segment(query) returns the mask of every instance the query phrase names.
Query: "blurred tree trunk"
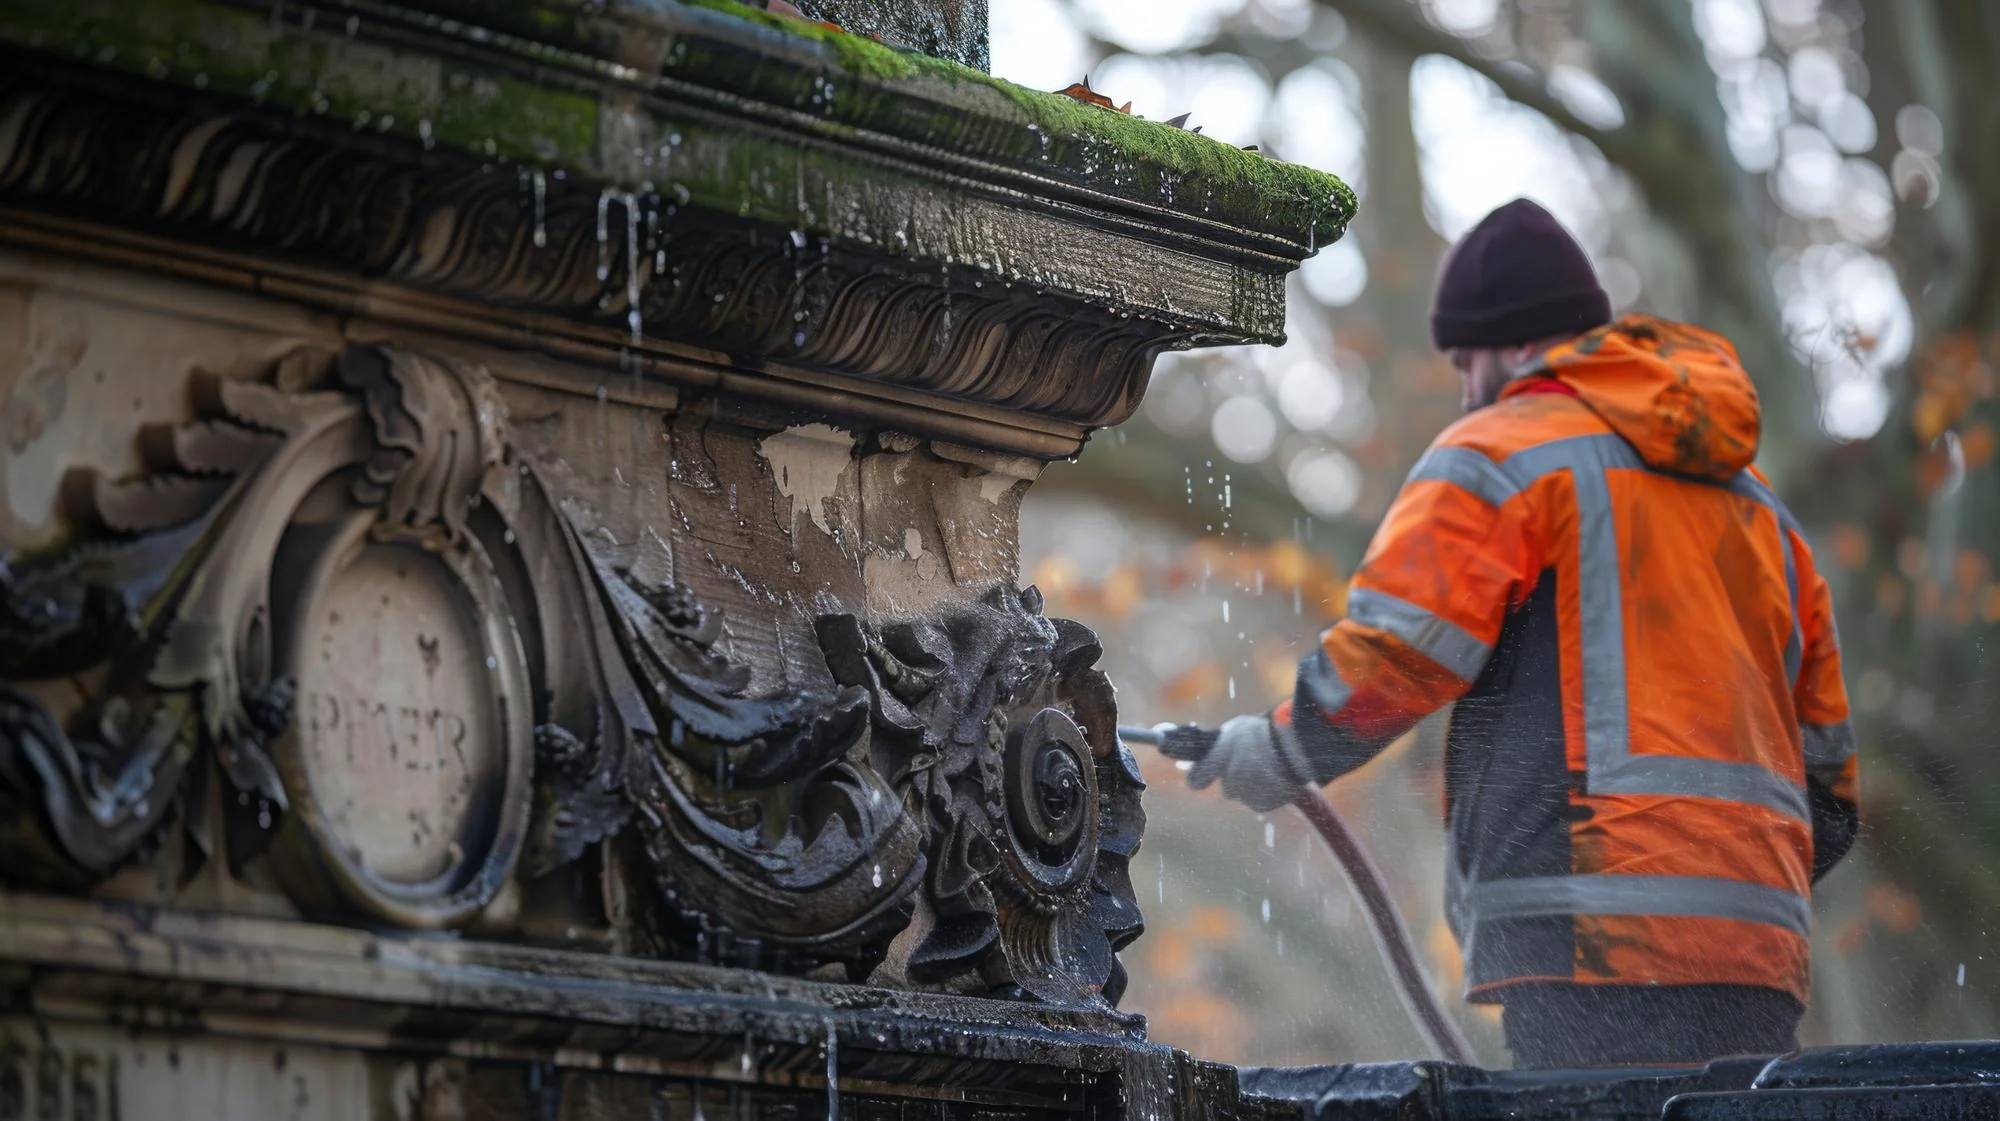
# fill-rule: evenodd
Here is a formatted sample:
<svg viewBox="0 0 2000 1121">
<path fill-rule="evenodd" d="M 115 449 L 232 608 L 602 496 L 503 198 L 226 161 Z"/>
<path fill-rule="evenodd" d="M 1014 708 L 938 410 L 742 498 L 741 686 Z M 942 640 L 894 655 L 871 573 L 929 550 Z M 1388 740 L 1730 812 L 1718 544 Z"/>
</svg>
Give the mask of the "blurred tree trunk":
<svg viewBox="0 0 2000 1121">
<path fill-rule="evenodd" d="M 1704 270 L 1692 319 L 1729 337 L 1737 346 L 1764 400 L 1766 445 L 1759 462 L 1780 486 L 1823 439 L 1817 421 L 1816 395 L 1810 376 L 1788 346 L 1768 272 L 1772 208 L 1757 179 L 1740 169 L 1729 150 L 1716 81 L 1685 4 L 1583 4 L 1579 32 L 1599 58 L 1598 76 L 1620 100 L 1627 121 L 1616 128 L 1601 128 L 1583 119 L 1549 91 L 1547 78 L 1518 61 L 1485 57 L 1470 42 L 1432 26 L 1409 0 L 1317 0 L 1344 13 L 1359 32 L 1409 55 L 1442 54 L 1484 75 L 1511 99 L 1541 113 L 1562 129 L 1594 145 L 1607 160 L 1629 176 L 1661 223 L 1675 232 Z"/>
<path fill-rule="evenodd" d="M 2000 915 L 2000 805 L 1982 795 L 2000 784 L 2000 586 L 1993 582 L 2000 545 L 2000 474 L 1994 468 L 1996 330 L 2000 327 L 2000 127 L 2000 87 L 1992 63 L 2000 49 L 2000 16 L 1990 6 L 1935 0 L 1864 0 L 1864 52 L 1880 134 L 1879 161 L 1906 192 L 1886 255 L 1902 276 L 1916 324 L 1911 361 L 1891 379 L 1892 408 L 1882 431 L 1861 444 L 1830 450 L 1815 470 L 1815 487 L 1796 496 L 1801 519 L 1848 542 L 1834 577 L 1848 671 L 1863 748 L 1865 817 L 1888 871 L 1922 900 L 1926 918 L 1953 931 L 1961 943 L 1983 944 Z M 1930 108 L 1943 126 L 1944 150 L 1933 166 L 1898 151 L 1897 115 L 1913 104 Z M 1920 181 L 1935 175 L 1935 193 Z"/>
<path fill-rule="evenodd" d="M 1365 256 L 1373 298 L 1348 310 L 1336 329 L 1372 363 L 1369 393 L 1377 415 L 1377 433 L 1356 453 L 1368 470 L 1368 491 L 1359 514 L 1369 522 L 1378 518 L 1429 441 L 1458 415 L 1455 371 L 1431 348 L 1427 310 L 1444 245 L 1427 220 L 1422 182 L 1419 152 L 1413 128 L 1410 69 L 1416 58 L 1396 43 L 1375 41 L 1364 29 L 1358 48 L 1344 54 L 1361 79 L 1361 107 L 1366 138 L 1365 171 L 1367 189 L 1352 230 Z"/>
</svg>

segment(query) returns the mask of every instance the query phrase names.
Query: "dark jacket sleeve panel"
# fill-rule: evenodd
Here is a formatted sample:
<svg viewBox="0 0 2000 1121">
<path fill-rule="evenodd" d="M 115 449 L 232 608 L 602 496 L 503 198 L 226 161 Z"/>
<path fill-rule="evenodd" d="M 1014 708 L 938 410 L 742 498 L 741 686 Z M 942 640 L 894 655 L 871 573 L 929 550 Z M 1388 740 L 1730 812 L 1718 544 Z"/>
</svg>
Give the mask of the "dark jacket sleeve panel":
<svg viewBox="0 0 2000 1121">
<path fill-rule="evenodd" d="M 1799 581 L 1799 618 L 1802 652 L 1794 700 L 1799 715 L 1814 841 L 1813 879 L 1819 879 L 1849 852 L 1858 831 L 1858 757 L 1842 672 L 1840 647 L 1828 586 L 1815 565 L 1811 548 L 1795 532 L 1788 534 Z"/>
</svg>

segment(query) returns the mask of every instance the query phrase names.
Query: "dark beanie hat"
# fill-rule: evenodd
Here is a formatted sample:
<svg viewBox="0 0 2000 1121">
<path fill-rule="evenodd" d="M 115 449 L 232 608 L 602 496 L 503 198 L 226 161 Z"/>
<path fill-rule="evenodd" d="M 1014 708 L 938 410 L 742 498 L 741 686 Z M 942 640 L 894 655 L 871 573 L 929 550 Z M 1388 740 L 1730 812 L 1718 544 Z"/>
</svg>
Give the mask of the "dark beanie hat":
<svg viewBox="0 0 2000 1121">
<path fill-rule="evenodd" d="M 1552 215 L 1531 200 L 1517 199 L 1491 212 L 1453 247 L 1445 262 L 1431 311 L 1432 339 L 1438 350 L 1516 345 L 1565 334 L 1580 333 L 1611 321 L 1610 303 L 1583 249 Z"/>
</svg>

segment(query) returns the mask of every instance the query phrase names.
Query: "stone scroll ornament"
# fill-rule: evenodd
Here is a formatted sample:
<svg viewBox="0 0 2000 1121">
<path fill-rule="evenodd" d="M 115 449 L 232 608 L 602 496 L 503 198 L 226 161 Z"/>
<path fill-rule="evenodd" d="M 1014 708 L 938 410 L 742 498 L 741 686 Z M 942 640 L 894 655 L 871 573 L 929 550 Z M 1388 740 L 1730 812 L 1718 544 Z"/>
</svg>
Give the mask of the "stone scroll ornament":
<svg viewBox="0 0 2000 1121">
<path fill-rule="evenodd" d="M 649 946 L 697 959 L 793 972 L 836 964 L 863 980 L 905 936 L 911 980 L 1084 1006 L 1116 1001 L 1124 983 L 1114 952 L 1141 930 L 1125 866 L 1143 827 L 1137 770 L 1114 736 L 1113 698 L 1086 628 L 1042 616 L 1038 594 L 1002 588 L 935 618 L 874 625 L 848 614 L 818 619 L 824 679 L 754 696 L 748 670 L 721 653 L 722 619 L 684 587 L 643 578 L 514 452 L 504 401 L 483 368 L 386 347 L 293 351 L 259 379 L 196 376 L 193 421 L 140 434 L 146 474 L 123 481 L 79 475 L 65 489 L 86 539 L 46 555 L 9 559 L 0 579 L 0 880 L 79 889 L 146 855 L 177 826 L 203 859 L 222 847 L 233 870 L 265 857 L 277 883 L 307 915 L 416 929 L 509 930 L 510 884 L 570 868 L 605 841 L 636 847 L 653 883 Z"/>
<path fill-rule="evenodd" d="M 127 480 L 72 476 L 65 495 L 89 539 L 45 556 L 10 560 L 0 590 L 0 798 L 13 804 L 5 874 L 38 883 L 90 884 L 142 852 L 174 812 L 204 854 L 227 836 L 232 866 L 267 854 L 284 887 L 307 912 L 354 915 L 415 929 L 458 925 L 486 907 L 513 873 L 526 839 L 534 736 L 522 698 L 546 651 L 535 648 L 534 575 L 513 526 L 537 511 L 509 460 L 503 403 L 483 370 L 395 351 L 356 347 L 339 353 L 299 348 L 258 380 L 196 374 L 191 384 L 196 420 L 139 434 L 146 474 Z M 211 805 L 208 766 L 220 773 L 221 806 Z M 50 682 L 80 683 L 80 704 Z"/>
</svg>

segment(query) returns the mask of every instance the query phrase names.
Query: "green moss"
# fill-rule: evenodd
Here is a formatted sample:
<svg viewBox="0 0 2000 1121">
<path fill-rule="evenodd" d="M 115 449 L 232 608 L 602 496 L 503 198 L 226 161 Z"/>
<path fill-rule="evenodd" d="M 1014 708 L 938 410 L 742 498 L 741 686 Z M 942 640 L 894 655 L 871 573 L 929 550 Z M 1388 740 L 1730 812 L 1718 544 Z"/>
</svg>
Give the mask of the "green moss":
<svg viewBox="0 0 2000 1121">
<path fill-rule="evenodd" d="M 269 14 L 193 0 L 149 0 L 144 5 L 105 0 L 14 0 L 0 19 L 0 38 L 116 69 L 343 122 L 353 128 L 524 161 L 582 165 L 596 156 L 598 104 L 593 97 L 379 45 L 350 35 L 345 26 L 275 24 Z"/>
<path fill-rule="evenodd" d="M 1090 186 L 1172 209 L 1203 210 L 1221 220 L 1251 221 L 1280 228 L 1316 246 L 1339 238 L 1357 208 L 1353 190 L 1332 174 L 1275 160 L 1188 131 L 1075 100 L 1063 94 L 1031 90 L 949 61 L 893 48 L 865 37 L 748 7 L 733 0 L 682 0 L 686 5 L 719 12 L 802 41 L 822 45 L 836 68 L 864 82 L 903 86 L 908 93 L 935 94 L 940 120 L 916 123 L 937 135 L 917 138 L 942 143 L 978 130 L 970 121 L 949 119 L 954 115 L 997 117 L 1022 129 L 1009 154 L 1046 165 Z M 838 95 L 827 114 L 864 126 L 876 124 L 867 91 Z M 1006 144 L 1007 137 L 984 133 L 986 143 Z"/>
<path fill-rule="evenodd" d="M 579 0 L 423 0 L 431 20 L 462 17 L 516 30 L 479 37 L 480 50 L 504 53 L 529 66 L 500 66 L 477 55 L 389 45 L 351 19 L 321 11 L 310 27 L 296 5 L 283 17 L 209 0 L 15 0 L 0 6 L 0 38 L 151 78 L 245 97 L 267 106 L 347 123 L 350 127 L 631 184 L 646 177 L 644 167 L 601 149 L 599 86 L 607 50 L 633 32 L 630 26 Z M 726 0 L 684 0 L 701 13 L 667 14 L 667 26 L 680 25 L 663 65 L 669 76 L 723 96 L 803 111 L 821 137 L 841 142 L 863 135 L 888 136 L 1142 205 L 1144 218 L 1178 213 L 1317 247 L 1339 236 L 1355 210 L 1354 194 L 1333 175 L 1269 159 L 1180 129 L 1005 82 L 972 68 Z M 772 169 L 749 158 L 797 160 L 739 132 L 743 155 L 703 174 L 675 170 L 705 197 L 735 191 L 740 213 L 763 209 Z M 670 103 L 654 103 L 641 113 L 644 130 L 693 132 L 699 126 Z M 462 26 L 439 22 L 433 31 L 446 38 L 465 34 Z M 849 176 L 862 174 L 854 160 L 842 162 Z"/>
</svg>

